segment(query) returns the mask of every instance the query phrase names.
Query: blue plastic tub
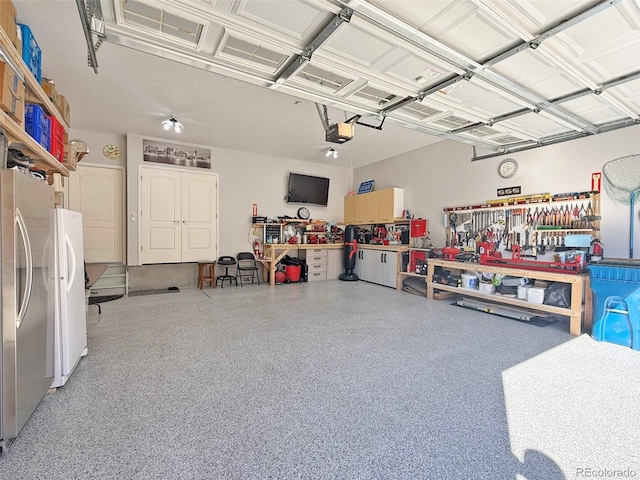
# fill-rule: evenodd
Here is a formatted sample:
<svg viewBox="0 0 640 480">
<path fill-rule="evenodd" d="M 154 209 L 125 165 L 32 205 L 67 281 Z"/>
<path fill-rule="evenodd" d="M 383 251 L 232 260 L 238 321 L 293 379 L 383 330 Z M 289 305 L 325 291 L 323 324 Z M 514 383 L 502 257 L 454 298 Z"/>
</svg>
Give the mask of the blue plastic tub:
<svg viewBox="0 0 640 480">
<path fill-rule="evenodd" d="M 40 85 L 42 78 L 41 70 L 42 58 L 41 50 L 36 41 L 29 26 L 22 24 L 18 24 L 21 31 L 22 41 L 22 57 L 25 63 Z"/>
<path fill-rule="evenodd" d="M 599 265 L 592 264 L 588 266 L 590 277 L 591 287 L 593 291 L 593 331 L 596 332 L 596 324 L 603 318 L 605 301 L 609 297 L 616 296 L 624 299 L 628 308 L 634 340 L 634 349 L 638 349 L 640 345 L 640 266 L 631 265 L 631 260 L 629 266 L 606 264 Z"/>
<path fill-rule="evenodd" d="M 26 103 L 25 108 L 25 129 L 28 134 L 47 150 L 49 149 L 50 139 L 50 119 L 39 105 Z"/>
</svg>

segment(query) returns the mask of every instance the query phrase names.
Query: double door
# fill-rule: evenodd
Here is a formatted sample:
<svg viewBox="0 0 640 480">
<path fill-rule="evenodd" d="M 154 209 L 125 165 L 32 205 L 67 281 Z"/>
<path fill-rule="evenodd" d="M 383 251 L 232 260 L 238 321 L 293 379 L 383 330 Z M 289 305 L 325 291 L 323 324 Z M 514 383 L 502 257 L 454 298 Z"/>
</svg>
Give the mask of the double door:
<svg viewBox="0 0 640 480">
<path fill-rule="evenodd" d="M 218 176 L 214 173 L 194 173 L 169 169 L 141 166 L 140 204 L 141 244 L 141 264 L 197 262 L 217 259 L 218 243 Z"/>
<path fill-rule="evenodd" d="M 360 248 L 357 253 L 356 263 L 354 272 L 358 275 L 359 279 L 373 283 L 390 287 L 396 289 L 397 277 L 397 259 L 398 255 L 396 251 Z"/>
</svg>

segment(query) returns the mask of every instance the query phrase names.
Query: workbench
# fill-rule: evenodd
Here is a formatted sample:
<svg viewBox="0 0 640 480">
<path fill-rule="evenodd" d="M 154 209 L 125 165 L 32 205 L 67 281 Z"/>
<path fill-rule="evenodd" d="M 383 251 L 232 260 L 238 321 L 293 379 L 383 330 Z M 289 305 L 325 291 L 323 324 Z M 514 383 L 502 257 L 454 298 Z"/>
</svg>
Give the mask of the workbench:
<svg viewBox="0 0 640 480">
<path fill-rule="evenodd" d="M 591 300 L 589 278 L 588 274 L 574 274 L 557 272 L 540 271 L 518 268 L 485 265 L 469 262 L 460 262 L 448 260 L 429 258 L 426 280 L 427 286 L 427 298 L 434 299 L 434 290 L 448 291 L 471 297 L 481 298 L 494 302 L 522 307 L 569 317 L 570 321 L 569 329 L 571 334 L 578 335 L 582 333 L 583 322 L 586 328 L 590 329 L 591 323 Z M 432 282 L 435 266 L 440 266 L 446 270 L 452 270 L 472 272 L 481 272 L 548 281 L 566 283 L 571 284 L 571 306 L 567 308 L 535 303 L 520 299 L 502 295 L 491 294 L 475 290 L 440 284 Z"/>
<path fill-rule="evenodd" d="M 345 247 L 343 243 L 313 244 L 288 244 L 264 244 L 264 257 L 255 259 L 263 265 L 263 279 L 269 278 L 269 282 L 271 286 L 275 286 L 275 274 L 277 265 L 291 250 L 300 251 L 323 249 L 328 250 L 341 250 Z"/>
</svg>

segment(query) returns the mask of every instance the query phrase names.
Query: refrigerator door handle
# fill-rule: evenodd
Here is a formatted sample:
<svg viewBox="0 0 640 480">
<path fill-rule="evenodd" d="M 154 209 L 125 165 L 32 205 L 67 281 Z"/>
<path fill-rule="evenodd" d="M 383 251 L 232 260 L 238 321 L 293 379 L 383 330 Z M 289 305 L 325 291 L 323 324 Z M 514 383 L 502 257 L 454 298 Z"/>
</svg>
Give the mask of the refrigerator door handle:
<svg viewBox="0 0 640 480">
<path fill-rule="evenodd" d="M 76 272 L 76 265 L 77 261 L 75 251 L 73 247 L 72 243 L 68 235 L 65 235 L 65 243 L 67 250 L 67 254 L 69 261 L 67 276 L 67 282 L 66 289 L 68 293 L 74 284 L 75 280 Z"/>
<path fill-rule="evenodd" d="M 25 286 L 16 321 L 16 328 L 19 328 L 26 314 L 33 285 L 33 262 L 31 246 L 26 225 L 19 209 L 16 207 L 16 223 L 20 232 L 20 236 L 23 242 L 25 248 L 26 266 L 26 271 Z"/>
</svg>

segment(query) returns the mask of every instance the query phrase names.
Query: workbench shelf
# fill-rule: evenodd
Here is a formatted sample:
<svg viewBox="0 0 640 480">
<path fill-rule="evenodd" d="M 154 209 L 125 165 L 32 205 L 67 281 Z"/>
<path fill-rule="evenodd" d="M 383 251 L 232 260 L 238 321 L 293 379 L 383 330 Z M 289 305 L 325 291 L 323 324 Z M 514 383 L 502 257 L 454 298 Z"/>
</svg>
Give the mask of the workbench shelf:
<svg viewBox="0 0 640 480">
<path fill-rule="evenodd" d="M 548 272 L 514 268 L 484 265 L 468 262 L 461 262 L 439 259 L 429 259 L 426 278 L 427 288 L 427 298 L 433 299 L 435 290 L 453 292 L 461 295 L 485 299 L 493 302 L 527 308 L 532 310 L 551 313 L 569 317 L 570 321 L 570 333 L 574 335 L 581 335 L 583 326 L 590 326 L 591 314 L 590 302 L 585 300 L 589 295 L 589 276 L 585 274 L 573 274 Z M 571 303 L 570 308 L 565 308 L 530 302 L 508 296 L 487 293 L 476 290 L 439 284 L 432 281 L 436 266 L 440 266 L 445 270 L 453 270 L 463 272 L 499 274 L 544 281 L 566 283 L 571 284 Z"/>
</svg>

